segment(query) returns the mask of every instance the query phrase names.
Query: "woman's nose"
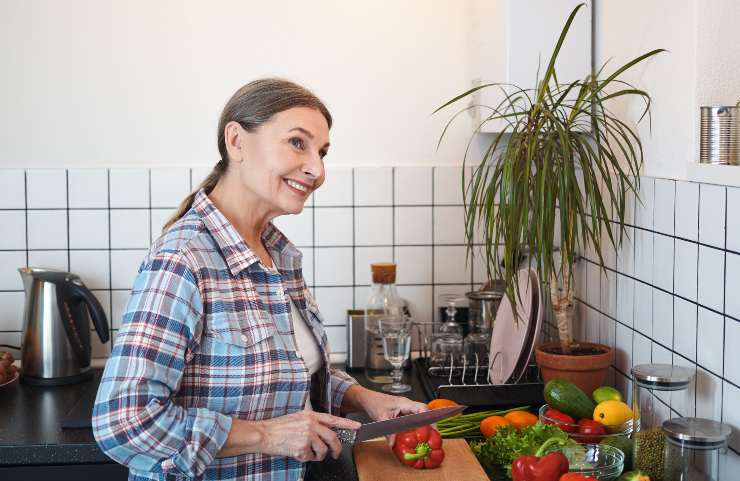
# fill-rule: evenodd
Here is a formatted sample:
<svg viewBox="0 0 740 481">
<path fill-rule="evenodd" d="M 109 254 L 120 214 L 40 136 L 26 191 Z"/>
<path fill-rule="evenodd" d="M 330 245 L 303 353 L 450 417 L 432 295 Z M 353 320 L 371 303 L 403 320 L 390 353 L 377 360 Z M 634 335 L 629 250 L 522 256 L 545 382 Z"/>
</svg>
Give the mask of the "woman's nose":
<svg viewBox="0 0 740 481">
<path fill-rule="evenodd" d="M 311 159 L 304 164 L 303 168 L 303 172 L 308 175 L 316 179 L 321 178 L 323 174 L 324 169 L 323 160 L 318 153 L 311 156 Z"/>
</svg>

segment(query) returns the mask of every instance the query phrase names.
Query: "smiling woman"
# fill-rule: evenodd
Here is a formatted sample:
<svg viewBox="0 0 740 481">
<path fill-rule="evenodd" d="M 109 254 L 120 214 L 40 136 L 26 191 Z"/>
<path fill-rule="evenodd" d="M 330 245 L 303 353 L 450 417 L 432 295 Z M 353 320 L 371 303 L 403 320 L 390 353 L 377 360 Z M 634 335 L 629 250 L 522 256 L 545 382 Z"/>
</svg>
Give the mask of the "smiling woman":
<svg viewBox="0 0 740 481">
<path fill-rule="evenodd" d="M 427 410 L 426 405 L 403 398 L 366 390 L 347 374 L 330 368 L 328 347 L 321 314 L 302 277 L 301 253 L 271 222 L 276 216 L 300 213 L 309 194 L 321 186 L 325 175 L 323 159 L 328 150 L 332 118 L 322 102 L 303 87 L 281 79 L 263 79 L 245 85 L 229 100 L 219 121 L 218 146 L 222 158 L 198 189 L 187 197 L 154 244 L 140 267 L 100 385 L 93 414 L 94 433 L 99 446 L 109 457 L 129 467 L 129 480 L 160 480 L 187 477 L 226 480 L 298 479 L 305 475 L 307 461 L 322 461 L 328 453 L 337 458 L 342 448 L 333 428 L 358 429 L 360 424 L 339 415 L 362 409 L 375 421 Z"/>
</svg>

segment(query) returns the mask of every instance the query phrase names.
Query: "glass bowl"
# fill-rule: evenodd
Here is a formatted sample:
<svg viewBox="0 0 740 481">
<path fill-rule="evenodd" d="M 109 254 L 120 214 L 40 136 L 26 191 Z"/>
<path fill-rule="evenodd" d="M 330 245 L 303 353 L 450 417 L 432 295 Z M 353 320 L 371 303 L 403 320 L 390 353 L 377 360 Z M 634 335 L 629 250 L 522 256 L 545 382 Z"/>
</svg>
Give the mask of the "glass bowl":
<svg viewBox="0 0 740 481">
<path fill-rule="evenodd" d="M 620 476 L 624 468 L 624 453 L 618 448 L 608 445 L 587 444 L 554 448 L 553 451 L 560 451 L 568 458 L 569 464 L 569 472 L 576 473 L 595 478 L 601 481 L 614 481 Z"/>
<path fill-rule="evenodd" d="M 580 434 L 577 432 L 579 427 L 577 423 L 567 423 L 544 415 L 550 407 L 546 404 L 539 409 L 539 419 L 541 423 L 555 425 L 559 427 L 568 433 L 569 437 L 581 443 L 592 443 L 597 444 L 606 438 L 614 436 L 620 436 L 629 437 L 633 430 L 633 420 L 631 419 L 624 424 L 612 426 L 604 426 L 606 433 L 602 435 L 596 434 Z"/>
</svg>

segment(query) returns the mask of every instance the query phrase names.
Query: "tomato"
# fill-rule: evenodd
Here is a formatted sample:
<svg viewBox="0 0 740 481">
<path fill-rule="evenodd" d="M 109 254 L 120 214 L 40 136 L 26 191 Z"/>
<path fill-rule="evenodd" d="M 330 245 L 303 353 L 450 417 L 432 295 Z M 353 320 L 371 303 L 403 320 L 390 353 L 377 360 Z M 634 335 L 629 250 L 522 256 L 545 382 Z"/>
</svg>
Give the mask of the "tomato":
<svg viewBox="0 0 740 481">
<path fill-rule="evenodd" d="M 497 431 L 499 427 L 511 425 L 511 422 L 502 416 L 489 416 L 481 421 L 480 426 L 480 430 L 482 434 L 486 439 L 494 435 Z"/>
<path fill-rule="evenodd" d="M 599 443 L 603 435 L 606 435 L 606 430 L 603 425 L 593 420 L 584 418 L 578 421 L 578 425 L 577 434 L 579 434 L 578 441 L 582 443 Z M 595 435 L 596 437 L 591 438 L 590 435 Z"/>
<path fill-rule="evenodd" d="M 519 430 L 524 427 L 536 424 L 538 421 L 538 417 L 530 412 L 524 411 L 513 411 L 504 415 L 504 418 L 510 422 L 512 426 Z"/>
</svg>

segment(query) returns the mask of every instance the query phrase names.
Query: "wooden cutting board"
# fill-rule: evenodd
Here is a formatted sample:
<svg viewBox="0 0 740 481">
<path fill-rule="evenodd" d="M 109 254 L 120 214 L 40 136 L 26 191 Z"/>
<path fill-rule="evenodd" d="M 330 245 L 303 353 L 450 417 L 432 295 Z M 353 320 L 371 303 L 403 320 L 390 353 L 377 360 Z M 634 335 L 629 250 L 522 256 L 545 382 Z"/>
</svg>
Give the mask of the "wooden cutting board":
<svg viewBox="0 0 740 481">
<path fill-rule="evenodd" d="M 443 441 L 445 458 L 441 466 L 435 469 L 419 470 L 410 467 L 398 461 L 385 440 L 361 442 L 354 446 L 354 457 L 359 481 L 489 481 L 488 477 L 464 439 L 447 439 Z"/>
</svg>

